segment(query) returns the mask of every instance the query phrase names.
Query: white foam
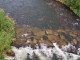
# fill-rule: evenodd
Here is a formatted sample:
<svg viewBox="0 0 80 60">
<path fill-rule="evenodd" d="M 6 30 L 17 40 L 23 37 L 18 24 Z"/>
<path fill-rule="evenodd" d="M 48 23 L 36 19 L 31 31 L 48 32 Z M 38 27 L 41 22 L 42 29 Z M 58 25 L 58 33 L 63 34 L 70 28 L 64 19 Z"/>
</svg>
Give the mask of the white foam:
<svg viewBox="0 0 80 60">
<path fill-rule="evenodd" d="M 26 37 L 30 34 L 25 33 L 27 34 L 23 34 L 22 37 Z"/>
<path fill-rule="evenodd" d="M 60 49 L 56 43 L 54 43 L 52 44 L 56 47 L 52 48 L 47 48 L 47 45 L 43 44 L 41 44 L 41 49 L 37 48 L 38 49 L 33 49 L 30 47 L 23 47 L 25 48 L 21 47 L 19 49 L 15 47 L 12 47 L 13 52 L 14 50 L 15 56 L 15 60 L 27 60 L 27 54 L 29 54 L 29 55 L 32 60 L 33 56 L 33 52 L 38 56 L 40 60 L 52 60 L 52 59 L 54 55 L 52 54 L 56 54 L 57 58 L 60 59 L 62 57 L 63 60 L 77 60 L 77 58 L 80 58 L 80 56 L 73 54 L 65 52 L 64 52 Z M 79 49 L 79 51 L 80 51 L 80 50 Z"/>
</svg>

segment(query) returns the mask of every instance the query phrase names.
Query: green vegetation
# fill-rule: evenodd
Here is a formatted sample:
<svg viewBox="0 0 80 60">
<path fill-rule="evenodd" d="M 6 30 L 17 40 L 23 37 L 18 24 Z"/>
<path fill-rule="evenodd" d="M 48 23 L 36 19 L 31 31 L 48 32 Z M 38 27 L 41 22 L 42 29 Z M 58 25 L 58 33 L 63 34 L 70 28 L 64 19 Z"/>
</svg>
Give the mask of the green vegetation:
<svg viewBox="0 0 80 60">
<path fill-rule="evenodd" d="M 48 38 L 45 34 L 43 37 L 43 40 L 48 40 Z"/>
<path fill-rule="evenodd" d="M 5 16 L 3 9 L 0 8 L 0 60 L 4 60 L 4 54 L 10 49 L 10 45 L 12 41 L 12 39 L 14 36 L 14 23 L 13 22 L 9 17 Z"/>
<path fill-rule="evenodd" d="M 78 15 L 80 18 L 80 0 L 65 0 L 66 5 L 69 7 L 71 8 L 69 9 L 72 9 L 74 13 Z"/>
<path fill-rule="evenodd" d="M 31 38 L 30 36 L 31 41 L 35 40 L 34 39 L 33 35 Z"/>
</svg>

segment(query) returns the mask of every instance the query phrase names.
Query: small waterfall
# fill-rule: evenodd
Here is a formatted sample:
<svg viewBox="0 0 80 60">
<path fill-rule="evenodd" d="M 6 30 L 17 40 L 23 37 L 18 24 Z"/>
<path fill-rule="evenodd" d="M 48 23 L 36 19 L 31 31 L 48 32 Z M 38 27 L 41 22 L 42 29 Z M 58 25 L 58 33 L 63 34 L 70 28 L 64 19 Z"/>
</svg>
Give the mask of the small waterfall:
<svg viewBox="0 0 80 60">
<path fill-rule="evenodd" d="M 12 47 L 13 52 L 14 50 L 15 56 L 15 60 L 76 60 L 80 59 L 80 56 L 75 54 L 65 52 L 60 49 L 56 43 L 53 43 L 54 47 L 52 48 L 47 48 L 47 45 L 43 44 L 41 44 L 41 48 L 39 49 L 40 48 L 34 49 L 29 46 L 30 47 L 23 47 L 17 48 L 13 46 Z M 78 54 L 80 51 L 80 49 L 78 49 Z M 37 46 L 36 45 L 36 47 L 37 47 Z"/>
</svg>

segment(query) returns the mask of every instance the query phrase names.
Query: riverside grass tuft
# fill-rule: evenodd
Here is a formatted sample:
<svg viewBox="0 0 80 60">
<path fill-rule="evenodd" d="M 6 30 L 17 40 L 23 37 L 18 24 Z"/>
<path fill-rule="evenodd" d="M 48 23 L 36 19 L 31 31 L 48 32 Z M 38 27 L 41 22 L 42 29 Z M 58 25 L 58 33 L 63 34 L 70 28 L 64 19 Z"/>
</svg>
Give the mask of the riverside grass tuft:
<svg viewBox="0 0 80 60">
<path fill-rule="evenodd" d="M 9 49 L 11 48 L 10 45 L 12 41 L 12 37 L 13 39 L 15 37 L 14 30 L 14 21 L 13 23 L 12 19 L 5 15 L 5 14 L 4 10 L 0 8 L 0 60 L 4 60 L 4 56 Z"/>
<path fill-rule="evenodd" d="M 80 17 L 80 0 L 65 0 L 65 4 L 69 7 L 70 7 L 70 8 L 74 13 Z"/>
</svg>

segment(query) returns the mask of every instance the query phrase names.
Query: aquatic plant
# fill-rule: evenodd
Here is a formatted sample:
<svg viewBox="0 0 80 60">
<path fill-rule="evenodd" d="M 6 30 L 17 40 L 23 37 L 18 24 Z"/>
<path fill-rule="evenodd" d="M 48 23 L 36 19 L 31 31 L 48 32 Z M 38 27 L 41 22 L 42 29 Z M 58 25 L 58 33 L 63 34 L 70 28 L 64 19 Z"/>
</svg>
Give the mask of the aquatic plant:
<svg viewBox="0 0 80 60">
<path fill-rule="evenodd" d="M 30 38 L 32 42 L 34 39 L 34 37 L 32 36 Z"/>
<path fill-rule="evenodd" d="M 43 40 L 48 40 L 48 38 L 45 34 L 43 37 Z"/>
</svg>

